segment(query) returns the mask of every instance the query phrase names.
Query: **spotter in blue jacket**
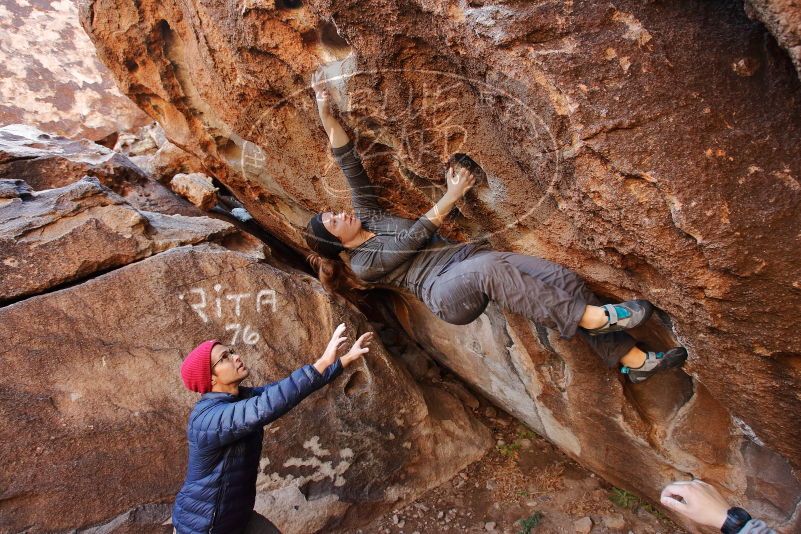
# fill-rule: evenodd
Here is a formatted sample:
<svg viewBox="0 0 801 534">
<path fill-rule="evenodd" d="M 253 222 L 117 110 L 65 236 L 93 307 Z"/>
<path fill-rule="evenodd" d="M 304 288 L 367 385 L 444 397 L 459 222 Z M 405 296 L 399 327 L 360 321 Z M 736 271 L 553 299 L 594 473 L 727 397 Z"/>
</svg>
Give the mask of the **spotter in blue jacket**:
<svg viewBox="0 0 801 534">
<path fill-rule="evenodd" d="M 203 394 L 190 415 L 187 431 L 189 446 L 189 458 L 186 479 L 176 498 L 172 513 L 173 526 L 179 534 L 235 534 L 244 530 L 251 516 L 256 496 L 256 482 L 265 426 L 285 414 L 309 395 L 330 382 L 342 372 L 342 361 L 338 360 L 321 375 L 311 364 L 301 367 L 282 380 L 261 387 L 249 388 L 240 386 L 238 397 L 227 393 L 211 392 Z"/>
</svg>

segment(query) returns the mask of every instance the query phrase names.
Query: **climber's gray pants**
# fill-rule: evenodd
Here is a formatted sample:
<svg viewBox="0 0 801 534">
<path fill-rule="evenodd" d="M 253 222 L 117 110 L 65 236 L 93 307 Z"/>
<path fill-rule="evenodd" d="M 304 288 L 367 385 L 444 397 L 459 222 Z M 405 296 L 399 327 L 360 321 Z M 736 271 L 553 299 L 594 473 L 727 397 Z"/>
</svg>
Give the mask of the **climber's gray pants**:
<svg viewBox="0 0 801 534">
<path fill-rule="evenodd" d="M 491 300 L 509 311 L 520 314 L 535 322 L 557 330 L 563 338 L 570 339 L 578 332 L 609 367 L 614 367 L 620 358 L 634 346 L 635 340 L 623 331 L 597 336 L 590 336 L 578 326 L 587 304 L 602 304 L 577 274 L 559 265 L 542 259 L 519 254 L 484 250 L 477 252 L 465 259 L 450 265 L 434 279 L 425 299 L 427 305 L 438 317 L 452 324 L 467 324 L 477 319 Z"/>
</svg>

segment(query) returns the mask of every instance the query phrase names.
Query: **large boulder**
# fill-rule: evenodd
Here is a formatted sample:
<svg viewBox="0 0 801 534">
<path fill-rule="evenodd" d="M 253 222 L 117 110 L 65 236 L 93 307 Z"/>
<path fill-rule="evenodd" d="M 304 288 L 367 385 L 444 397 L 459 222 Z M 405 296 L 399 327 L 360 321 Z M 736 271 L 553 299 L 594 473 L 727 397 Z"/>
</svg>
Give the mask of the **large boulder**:
<svg viewBox="0 0 801 534">
<path fill-rule="evenodd" d="M 275 380 L 319 356 L 336 324 L 346 322 L 353 337 L 371 327 L 361 315 L 345 305 L 333 303 L 313 278 L 211 243 L 171 249 L 57 292 L 32 297 L 0 309 L 0 336 L 4 341 L 0 367 L 5 383 L 0 401 L 0 440 L 4 465 L 0 473 L 0 530 L 46 532 L 101 526 L 94 533 L 121 529 L 135 533 L 143 522 L 152 527 L 169 518 L 169 505 L 183 480 L 186 468 L 186 420 L 197 396 L 184 389 L 179 374 L 180 361 L 193 346 L 206 338 L 216 338 L 237 348 L 252 369 L 250 385 Z M 489 433 L 454 397 L 440 389 L 417 385 L 403 366 L 396 363 L 377 341 L 368 358 L 346 369 L 342 376 L 267 429 L 259 477 L 256 509 L 289 534 L 356 525 L 445 481 L 482 455 L 492 444 Z"/>
<path fill-rule="evenodd" d="M 37 191 L 62 187 L 79 180 L 84 176 L 95 177 L 104 185 L 123 197 L 138 209 L 191 216 L 202 215 L 201 211 L 171 192 L 167 187 L 152 178 L 124 155 L 87 139 L 74 140 L 44 132 L 30 125 L 14 124 L 0 128 L 0 179 L 22 179 L 33 189 Z"/>
<path fill-rule="evenodd" d="M 102 271 L 125 265 L 176 246 L 222 240 L 239 232 L 232 224 L 206 217 L 191 217 L 136 210 L 121 197 L 103 186 L 94 178 L 87 177 L 64 187 L 37 192 L 33 191 L 22 180 L 0 180 L 0 303 L 45 291 L 61 284 L 75 281 Z"/>
<path fill-rule="evenodd" d="M 211 1 L 81 0 L 82 22 L 124 92 L 163 126 L 168 138 L 201 159 L 205 168 L 235 192 L 256 219 L 287 242 L 303 246 L 302 231 L 310 214 L 327 206 L 346 208 L 349 200 L 343 178 L 331 161 L 308 85 L 312 73 L 323 70 L 342 119 L 358 138 L 368 170 L 397 214 L 415 217 L 443 191 L 443 165 L 453 152 L 470 154 L 489 175 L 445 230 L 455 238 L 489 238 L 495 247 L 545 257 L 578 271 L 598 293 L 617 300 L 638 296 L 652 300 L 665 314 L 658 344 L 683 343 L 691 353 L 685 371 L 639 388 L 622 387 L 615 376 L 574 344 L 532 339 L 531 325 L 490 312 L 487 350 L 501 358 L 513 344 L 523 364 L 492 365 L 452 341 L 475 331 L 468 328 L 428 337 L 450 339 L 441 357 L 521 419 L 528 421 L 580 461 L 627 488 L 654 498 L 667 478 L 696 472 L 779 523 L 799 520 L 798 471 L 801 467 L 801 358 L 795 312 L 801 308 L 801 184 L 801 85 L 787 53 L 775 45 L 763 26 L 747 17 L 740 2 L 659 3 L 437 2 L 379 0 L 368 6 L 341 1 L 224 3 Z M 417 307 L 409 323 L 441 329 L 426 311 Z M 587 446 L 607 430 L 610 451 L 604 458 Z M 781 473 L 788 478 L 764 484 L 758 478 Z"/>
<path fill-rule="evenodd" d="M 0 74 L 0 125 L 19 123 L 35 124 L 51 132 L 73 138 L 101 139 L 119 130 L 144 125 L 148 117 L 120 92 L 105 66 L 97 59 L 95 49 L 79 23 L 76 3 L 71 0 L 19 0 L 4 3 L 0 7 Z"/>
<path fill-rule="evenodd" d="M 654 502 L 659 502 L 659 490 L 670 481 L 692 476 L 718 482 L 725 497 L 733 502 L 746 502 L 752 514 L 798 529 L 798 506 L 801 484 L 787 460 L 754 437 L 750 428 L 732 414 L 700 383 L 678 369 L 652 378 L 647 383 L 632 385 L 606 373 L 597 357 L 579 340 L 564 341 L 556 334 L 535 326 L 520 317 L 503 313 L 494 305 L 471 326 L 454 326 L 427 315 L 420 302 L 403 300 L 398 311 L 409 335 L 431 350 L 436 359 L 497 404 L 618 487 L 636 488 Z M 643 339 L 660 348 L 666 348 L 664 325 L 654 320 L 650 326 L 663 336 L 644 334 Z"/>
<path fill-rule="evenodd" d="M 204 171 L 202 164 L 198 158 L 170 142 L 166 137 L 163 130 L 159 124 L 155 122 L 135 130 L 120 132 L 113 147 L 114 151 L 125 155 L 136 165 L 153 178 L 167 184 L 176 174 L 183 173 L 189 174 Z"/>
</svg>

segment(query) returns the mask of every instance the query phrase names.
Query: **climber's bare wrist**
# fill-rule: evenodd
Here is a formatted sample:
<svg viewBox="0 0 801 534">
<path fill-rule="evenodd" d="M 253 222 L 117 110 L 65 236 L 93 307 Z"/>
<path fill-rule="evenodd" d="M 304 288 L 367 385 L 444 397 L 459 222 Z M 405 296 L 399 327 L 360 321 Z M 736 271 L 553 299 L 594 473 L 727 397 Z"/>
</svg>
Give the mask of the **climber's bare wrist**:
<svg viewBox="0 0 801 534">
<path fill-rule="evenodd" d="M 321 122 L 326 130 L 334 126 L 339 124 L 336 118 L 329 109 L 326 113 L 320 110 L 319 115 Z"/>
<path fill-rule="evenodd" d="M 351 140 L 344 129 L 335 117 L 331 116 L 328 118 L 323 118 L 321 114 L 321 121 L 328 137 L 330 145 L 334 148 L 338 148 L 346 145 Z"/>
<path fill-rule="evenodd" d="M 441 226 L 444 221 L 444 219 L 453 208 L 456 203 L 456 199 L 453 198 L 446 193 L 431 209 L 426 213 L 426 217 L 437 227 Z"/>
</svg>

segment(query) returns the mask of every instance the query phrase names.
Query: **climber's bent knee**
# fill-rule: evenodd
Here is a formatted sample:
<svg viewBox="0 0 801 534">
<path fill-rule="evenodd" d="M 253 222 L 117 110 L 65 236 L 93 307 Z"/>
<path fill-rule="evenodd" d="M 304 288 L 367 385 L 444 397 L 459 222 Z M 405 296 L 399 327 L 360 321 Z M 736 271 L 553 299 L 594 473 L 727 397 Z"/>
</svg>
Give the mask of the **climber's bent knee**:
<svg viewBox="0 0 801 534">
<path fill-rule="evenodd" d="M 460 325 L 468 324 L 478 318 L 485 310 L 489 302 L 489 297 L 480 290 L 480 277 L 478 273 L 471 272 L 449 276 L 439 279 L 432 287 L 429 295 L 425 302 L 429 309 L 439 318 L 451 324 Z"/>
<path fill-rule="evenodd" d="M 489 299 L 484 298 L 483 304 L 477 305 L 472 305 L 465 303 L 453 303 L 445 307 L 440 307 L 432 311 L 438 317 L 444 321 L 456 325 L 466 325 L 476 320 L 484 311 L 489 303 Z"/>
</svg>

